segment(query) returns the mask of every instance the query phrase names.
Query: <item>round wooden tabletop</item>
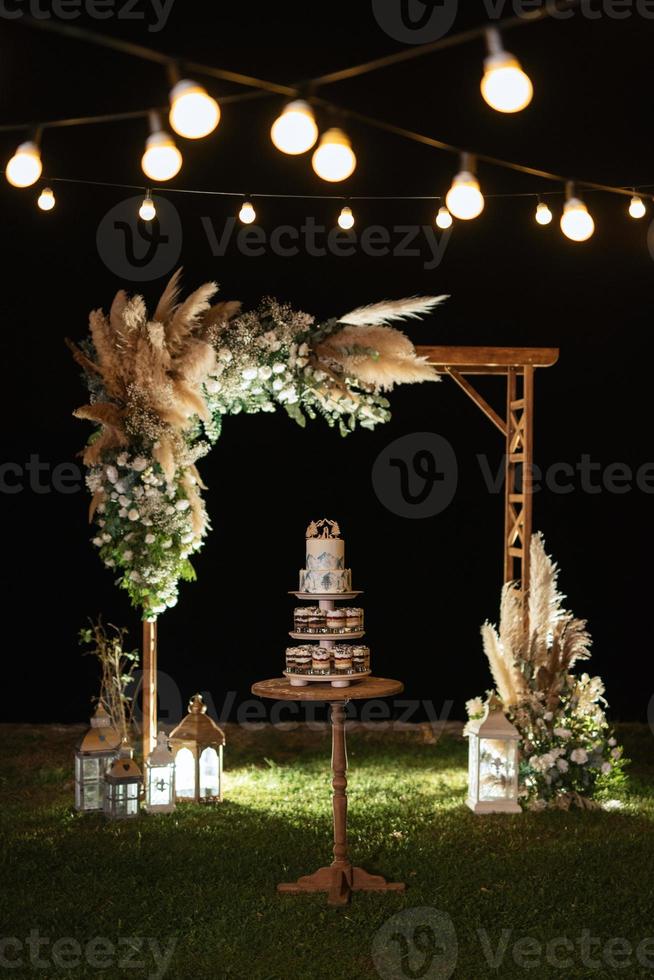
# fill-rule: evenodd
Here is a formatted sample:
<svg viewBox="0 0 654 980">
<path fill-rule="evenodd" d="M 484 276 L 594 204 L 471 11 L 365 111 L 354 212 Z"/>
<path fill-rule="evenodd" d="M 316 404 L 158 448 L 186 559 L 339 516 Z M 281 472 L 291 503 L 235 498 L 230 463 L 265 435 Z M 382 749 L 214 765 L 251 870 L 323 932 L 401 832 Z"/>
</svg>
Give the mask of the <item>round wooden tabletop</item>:
<svg viewBox="0 0 654 980">
<path fill-rule="evenodd" d="M 278 700 L 309 701 L 326 701 L 331 702 L 379 698 L 399 694 L 404 690 L 403 682 L 395 680 L 370 676 L 365 679 L 351 684 L 343 688 L 336 688 L 327 683 L 323 684 L 315 683 L 302 687 L 292 686 L 289 680 L 283 677 L 260 681 L 254 684 L 251 689 L 252 693 L 260 697 Z"/>
</svg>

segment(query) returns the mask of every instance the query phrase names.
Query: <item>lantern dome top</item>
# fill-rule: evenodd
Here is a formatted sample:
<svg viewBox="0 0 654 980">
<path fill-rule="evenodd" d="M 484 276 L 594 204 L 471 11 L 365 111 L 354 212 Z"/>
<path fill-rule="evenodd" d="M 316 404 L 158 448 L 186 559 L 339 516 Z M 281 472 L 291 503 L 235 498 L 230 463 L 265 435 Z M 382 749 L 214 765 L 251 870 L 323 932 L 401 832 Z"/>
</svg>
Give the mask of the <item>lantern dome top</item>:
<svg viewBox="0 0 654 980">
<path fill-rule="evenodd" d="M 111 719 L 103 703 L 102 702 L 98 702 L 96 709 L 90 720 L 91 728 L 106 728 L 111 727 Z"/>
<path fill-rule="evenodd" d="M 200 694 L 195 694 L 189 703 L 189 713 L 170 734 L 170 740 L 195 741 L 206 744 L 225 744 L 225 736 L 223 731 L 206 712 L 207 708 Z"/>
<path fill-rule="evenodd" d="M 167 766 L 173 763 L 173 756 L 168 745 L 168 738 L 164 732 L 160 731 L 157 737 L 157 742 L 155 747 L 148 757 L 146 762 L 151 766 Z"/>
<path fill-rule="evenodd" d="M 489 738 L 508 739 L 518 741 L 520 738 L 520 734 L 513 724 L 509 721 L 501 710 L 494 708 L 490 711 L 487 705 L 486 711 L 483 717 L 470 721 L 467 726 L 467 733 L 472 734 L 480 738 Z"/>
<path fill-rule="evenodd" d="M 123 738 L 121 744 L 118 756 L 112 765 L 108 773 L 106 778 L 112 781 L 131 781 L 142 778 L 142 774 L 138 765 L 133 758 L 133 750 L 127 738 Z"/>
<path fill-rule="evenodd" d="M 90 721 L 90 727 L 82 738 L 78 746 L 79 750 L 83 752 L 108 752 L 113 751 L 120 745 L 120 736 L 118 732 L 113 726 L 111 718 L 104 706 L 100 701 Z"/>
</svg>

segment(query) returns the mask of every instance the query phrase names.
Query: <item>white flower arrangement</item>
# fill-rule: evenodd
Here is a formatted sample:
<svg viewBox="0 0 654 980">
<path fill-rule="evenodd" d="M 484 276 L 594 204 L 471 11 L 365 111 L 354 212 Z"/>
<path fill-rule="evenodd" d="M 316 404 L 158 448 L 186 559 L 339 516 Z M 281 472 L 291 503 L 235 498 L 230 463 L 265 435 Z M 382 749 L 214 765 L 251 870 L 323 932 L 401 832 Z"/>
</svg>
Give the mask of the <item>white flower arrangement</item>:
<svg viewBox="0 0 654 980">
<path fill-rule="evenodd" d="M 201 548 L 210 526 L 201 494 L 203 487 L 195 464 L 218 438 L 224 415 L 275 411 L 280 405 L 300 426 L 319 415 L 345 435 L 358 425 L 369 429 L 389 419 L 389 402 L 383 394 L 397 384 L 439 380 L 433 368 L 417 355 L 412 343 L 388 322 L 425 315 L 445 297 L 412 298 L 372 305 L 316 326 L 313 317 L 267 298 L 256 311 L 241 314 L 239 302 L 209 303 L 217 287 L 210 282 L 179 303 L 179 272 L 168 285 L 150 319 L 142 297 L 117 293 L 108 316 L 96 310 L 90 316 L 90 338 L 78 347 L 68 342 L 83 371 L 91 399 L 74 414 L 97 425 L 84 451 L 88 487 L 93 496 L 90 512 L 101 530 L 92 539 L 106 567 L 118 571 L 117 584 L 128 591 L 132 601 L 150 621 L 177 603 L 179 580 L 195 578 L 189 558 Z"/>
<path fill-rule="evenodd" d="M 537 533 L 531 540 L 531 586 L 526 601 L 516 583 L 509 583 L 503 588 L 499 631 L 486 622 L 482 630 L 485 650 L 496 687 L 486 698 L 499 697 L 507 715 L 520 733 L 520 780 L 522 802 L 530 809 L 585 807 L 598 806 L 597 798 L 611 791 L 613 796 L 624 780 L 623 770 L 626 763 L 621 749 L 610 732 L 605 713 L 604 687 L 601 678 L 574 674 L 573 668 L 577 661 L 589 659 L 591 639 L 584 623 L 563 608 L 563 597 L 557 589 L 558 568 L 546 553 L 542 537 Z M 466 704 L 471 719 L 482 715 L 486 704 L 478 697 Z"/>
</svg>

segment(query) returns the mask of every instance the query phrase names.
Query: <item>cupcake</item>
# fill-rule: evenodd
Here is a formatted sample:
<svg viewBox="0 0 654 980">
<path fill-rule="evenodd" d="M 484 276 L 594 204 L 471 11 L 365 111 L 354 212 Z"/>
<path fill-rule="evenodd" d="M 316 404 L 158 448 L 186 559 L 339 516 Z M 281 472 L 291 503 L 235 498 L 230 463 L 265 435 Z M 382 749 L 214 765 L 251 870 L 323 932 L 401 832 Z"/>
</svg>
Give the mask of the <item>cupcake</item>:
<svg viewBox="0 0 654 980">
<path fill-rule="evenodd" d="M 352 654 L 352 647 L 345 644 L 338 644 L 333 648 L 334 660 L 334 666 L 336 670 L 351 670 L 353 665 Z"/>
<path fill-rule="evenodd" d="M 308 626 L 311 631 L 316 632 L 326 628 L 326 615 L 325 610 L 323 610 L 318 607 L 309 607 Z"/>
<path fill-rule="evenodd" d="M 368 647 L 363 645 L 354 645 L 351 647 L 352 661 L 353 668 L 358 671 L 369 670 L 370 668 L 370 652 Z"/>
<path fill-rule="evenodd" d="M 320 646 L 313 647 L 312 656 L 312 668 L 314 672 L 325 673 L 329 673 L 330 667 L 330 650 Z"/>
<path fill-rule="evenodd" d="M 294 668 L 296 672 L 305 673 L 310 670 L 312 661 L 312 652 L 310 647 L 303 646 L 293 648 L 294 652 L 295 666 Z"/>
<path fill-rule="evenodd" d="M 344 609 L 326 610 L 326 624 L 329 631 L 334 632 L 339 632 L 344 628 L 346 621 L 346 613 Z"/>
<path fill-rule="evenodd" d="M 297 665 L 296 660 L 296 647 L 290 647 L 286 649 L 286 670 L 291 672 L 295 671 Z"/>
</svg>

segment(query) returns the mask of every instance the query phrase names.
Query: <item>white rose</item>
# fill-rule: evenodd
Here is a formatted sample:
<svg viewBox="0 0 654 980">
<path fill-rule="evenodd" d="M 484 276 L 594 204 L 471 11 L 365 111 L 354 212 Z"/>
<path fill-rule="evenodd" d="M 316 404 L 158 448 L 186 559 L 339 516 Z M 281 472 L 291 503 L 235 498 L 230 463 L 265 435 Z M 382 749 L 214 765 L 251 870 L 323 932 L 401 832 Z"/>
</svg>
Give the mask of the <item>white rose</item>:
<svg viewBox="0 0 654 980">
<path fill-rule="evenodd" d="M 135 521 L 139 519 L 139 511 L 133 508 L 127 512 L 127 516 L 130 521 Z"/>
<path fill-rule="evenodd" d="M 128 454 L 122 451 L 117 457 L 117 463 L 121 466 L 126 466 L 128 458 Z"/>
<path fill-rule="evenodd" d="M 138 572 L 139 571 L 133 570 L 134 571 L 130 572 L 129 576 L 132 581 L 138 581 L 140 580 L 140 576 Z"/>
<path fill-rule="evenodd" d="M 132 469 L 138 472 L 142 472 L 146 469 L 148 465 L 148 461 L 142 457 L 136 457 L 132 463 Z"/>
<path fill-rule="evenodd" d="M 105 533 L 100 537 L 102 537 L 102 541 L 105 543 L 109 543 L 112 539 L 110 534 L 106 533 Z"/>
<path fill-rule="evenodd" d="M 231 362 L 233 356 L 231 352 L 226 348 L 222 348 L 218 354 L 219 359 L 224 362 L 227 363 Z"/>
<path fill-rule="evenodd" d="M 284 386 L 284 382 L 280 379 L 275 379 L 272 384 L 272 387 L 274 391 L 280 391 Z"/>
<path fill-rule="evenodd" d="M 258 372 L 257 368 L 252 367 L 244 369 L 241 373 L 243 378 L 249 381 L 254 380 L 257 376 Z"/>
<path fill-rule="evenodd" d="M 114 484 L 118 479 L 118 473 L 117 469 L 113 465 L 109 465 L 106 469 L 106 476 L 110 483 Z"/>
<path fill-rule="evenodd" d="M 126 488 L 124 483 L 122 480 L 118 480 L 115 484 L 114 488 L 119 494 L 123 494 L 125 492 Z"/>
<path fill-rule="evenodd" d="M 558 737 L 565 739 L 570 738 L 572 734 L 570 730 L 563 728 L 557 728 L 559 727 L 553 729 L 553 734 Z"/>
<path fill-rule="evenodd" d="M 130 502 L 129 498 L 122 494 L 119 498 L 119 503 L 120 503 L 122 507 L 127 507 Z"/>
<path fill-rule="evenodd" d="M 608 762 L 604 762 L 601 767 L 601 770 L 602 774 L 606 775 L 610 773 L 612 768 L 611 763 Z"/>
<path fill-rule="evenodd" d="M 306 357 L 309 353 L 309 348 L 307 344 L 306 343 L 302 343 L 299 348 L 298 353 L 300 357 Z"/>
<path fill-rule="evenodd" d="M 213 378 L 209 378 L 205 383 L 206 390 L 211 394 L 217 393 L 220 389 L 220 384 L 217 379 Z"/>
<path fill-rule="evenodd" d="M 123 552 L 123 557 L 126 561 L 130 561 L 133 557 L 133 553 L 131 550 L 127 550 Z"/>
<path fill-rule="evenodd" d="M 608 741 L 608 746 L 613 747 L 617 745 L 616 739 L 614 737 L 610 737 Z"/>
<path fill-rule="evenodd" d="M 152 544 L 155 542 L 156 538 L 154 534 L 150 533 L 148 533 L 145 538 L 146 545 L 147 544 Z"/>
<path fill-rule="evenodd" d="M 102 539 L 100 537 L 96 537 L 92 539 L 92 543 L 97 547 L 101 547 L 103 543 Z"/>
<path fill-rule="evenodd" d="M 104 563 L 106 567 L 111 568 L 115 567 L 115 562 L 111 559 L 106 559 Z"/>
<path fill-rule="evenodd" d="M 567 772 L 569 768 L 568 762 L 565 759 L 559 758 L 556 764 L 559 770 L 563 773 Z"/>
<path fill-rule="evenodd" d="M 192 542 L 194 537 L 193 532 L 188 532 L 181 537 L 181 541 L 184 543 L 190 543 Z"/>
<path fill-rule="evenodd" d="M 477 697 L 466 702 L 466 709 L 469 717 L 472 718 L 481 716 L 484 711 L 484 706 L 481 698 Z"/>
<path fill-rule="evenodd" d="M 176 502 L 175 507 L 177 511 L 183 512 L 189 509 L 190 505 L 190 501 L 187 499 L 181 499 Z"/>
<path fill-rule="evenodd" d="M 588 756 L 587 751 L 581 748 L 577 748 L 572 751 L 570 755 L 570 758 L 572 762 L 583 765 L 588 761 Z"/>
<path fill-rule="evenodd" d="M 171 548 L 173 543 L 171 539 L 167 539 L 162 543 L 161 547 L 166 550 L 170 549 Z"/>
<path fill-rule="evenodd" d="M 170 598 L 166 600 L 166 606 L 170 608 L 176 606 L 178 602 L 178 598 L 176 596 Z"/>
<path fill-rule="evenodd" d="M 546 711 L 543 716 L 546 721 L 551 721 L 553 718 L 553 712 L 549 711 Z"/>
<path fill-rule="evenodd" d="M 127 508 L 124 507 L 119 510 L 119 517 L 124 518 L 127 516 Z"/>
<path fill-rule="evenodd" d="M 258 369 L 258 375 L 260 379 L 265 380 L 269 379 L 272 374 L 272 368 L 268 365 L 264 365 Z"/>
<path fill-rule="evenodd" d="M 620 758 L 621 754 L 621 749 L 619 748 L 613 748 L 611 751 L 611 757 L 616 760 Z"/>
<path fill-rule="evenodd" d="M 281 374 L 286 370 L 286 366 L 281 362 L 276 362 L 272 367 L 272 372 L 276 374 Z"/>
</svg>

